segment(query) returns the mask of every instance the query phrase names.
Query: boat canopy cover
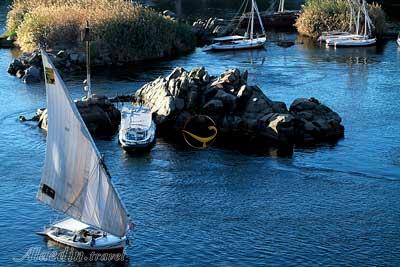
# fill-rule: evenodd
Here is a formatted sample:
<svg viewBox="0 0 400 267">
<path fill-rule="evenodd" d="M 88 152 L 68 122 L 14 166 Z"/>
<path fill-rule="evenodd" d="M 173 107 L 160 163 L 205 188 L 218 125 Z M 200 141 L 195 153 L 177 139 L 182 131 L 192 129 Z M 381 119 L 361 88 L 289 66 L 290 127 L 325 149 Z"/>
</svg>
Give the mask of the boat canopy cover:
<svg viewBox="0 0 400 267">
<path fill-rule="evenodd" d="M 121 129 L 136 128 L 141 128 L 145 130 L 146 130 L 151 127 L 152 119 L 152 113 L 150 109 L 150 108 L 143 106 L 133 106 L 131 109 L 124 107 L 121 112 Z"/>
<path fill-rule="evenodd" d="M 213 41 L 226 41 L 241 40 L 246 38 L 243 36 L 237 35 L 233 35 L 235 36 L 227 36 L 215 38 L 213 38 Z"/>
<path fill-rule="evenodd" d="M 70 97 L 67 88 L 46 52 L 41 50 L 45 77 L 48 117 L 48 127 L 45 163 L 39 189 L 37 195 L 37 199 L 55 209 L 62 212 L 79 221 L 120 237 L 124 236 L 128 229 L 129 220 L 126 210 L 115 189 L 98 150 L 76 106 Z"/>
<path fill-rule="evenodd" d="M 88 225 L 83 223 L 76 220 L 72 218 L 68 218 L 53 225 L 54 227 L 58 227 L 59 228 L 64 229 L 75 232 L 91 227 Z"/>
</svg>

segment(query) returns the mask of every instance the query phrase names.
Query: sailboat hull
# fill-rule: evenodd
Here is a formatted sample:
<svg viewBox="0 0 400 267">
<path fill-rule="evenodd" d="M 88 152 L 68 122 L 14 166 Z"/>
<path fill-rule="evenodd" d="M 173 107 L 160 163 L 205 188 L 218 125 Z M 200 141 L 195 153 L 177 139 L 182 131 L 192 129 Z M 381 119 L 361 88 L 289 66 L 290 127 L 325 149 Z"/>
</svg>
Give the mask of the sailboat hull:
<svg viewBox="0 0 400 267">
<path fill-rule="evenodd" d="M 254 49 L 260 48 L 264 47 L 266 40 L 265 36 L 264 38 L 259 38 L 251 40 L 242 40 L 234 42 L 226 43 L 217 43 L 213 44 L 206 48 L 206 50 L 217 51 L 239 50 Z"/>
<path fill-rule="evenodd" d="M 353 36 L 354 35 L 347 32 L 338 32 L 332 31 L 334 32 L 326 32 L 322 33 L 322 35 L 316 40 L 319 42 L 325 42 L 332 39 L 347 37 L 349 36 Z"/>
<path fill-rule="evenodd" d="M 100 252 L 117 251 L 122 251 L 126 244 L 126 237 L 119 238 L 110 234 L 109 235 L 96 238 L 94 243 L 91 242 L 91 240 L 84 241 L 82 240 L 74 240 L 74 234 L 67 231 L 61 234 L 59 229 L 55 228 L 51 228 L 45 232 L 45 236 L 53 241 L 63 245 L 86 251 L 96 251 Z"/>
<path fill-rule="evenodd" d="M 374 38 L 369 39 L 359 38 L 350 38 L 348 39 L 340 39 L 332 42 L 328 44 L 329 46 L 340 47 L 363 47 L 372 46 L 376 44 L 376 39 Z"/>
</svg>

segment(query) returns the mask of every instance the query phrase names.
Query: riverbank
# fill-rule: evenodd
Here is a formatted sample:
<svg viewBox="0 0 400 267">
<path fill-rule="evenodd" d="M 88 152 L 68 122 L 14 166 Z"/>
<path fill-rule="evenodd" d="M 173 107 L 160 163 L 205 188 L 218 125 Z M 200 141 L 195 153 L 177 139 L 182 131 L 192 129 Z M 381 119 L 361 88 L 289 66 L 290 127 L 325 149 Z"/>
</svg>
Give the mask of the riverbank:
<svg viewBox="0 0 400 267">
<path fill-rule="evenodd" d="M 168 14 L 164 16 L 149 8 L 136 3 L 116 0 L 102 0 L 90 5 L 91 2 L 79 1 L 54 1 L 50 4 L 46 1 L 15 0 L 12 5 L 7 17 L 7 35 L 13 37 L 17 46 L 24 52 L 32 52 L 37 49 L 38 43 L 52 50 L 71 50 L 77 53 L 85 50 L 81 35 L 87 21 L 90 22 L 91 57 L 98 65 L 125 64 L 146 60 L 165 58 L 190 52 L 194 49 L 195 41 L 190 26 L 172 18 Z"/>
</svg>

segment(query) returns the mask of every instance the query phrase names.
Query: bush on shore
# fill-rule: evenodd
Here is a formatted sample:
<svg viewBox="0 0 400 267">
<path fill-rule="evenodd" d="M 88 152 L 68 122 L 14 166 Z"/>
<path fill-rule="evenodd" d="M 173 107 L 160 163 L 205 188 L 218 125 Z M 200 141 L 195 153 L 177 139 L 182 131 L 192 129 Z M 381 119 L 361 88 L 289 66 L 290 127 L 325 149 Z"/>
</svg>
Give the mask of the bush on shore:
<svg viewBox="0 0 400 267">
<path fill-rule="evenodd" d="M 308 0 L 302 7 L 301 15 L 298 18 L 295 25 L 300 34 L 315 38 L 321 35 L 322 32 L 329 31 L 348 31 L 350 22 L 350 8 L 347 0 Z M 380 36 L 385 32 L 385 14 L 380 5 L 374 3 L 368 5 L 369 14 L 374 24 L 374 28 L 373 30 L 375 35 Z"/>
<path fill-rule="evenodd" d="M 174 55 L 180 52 L 187 52 L 194 48 L 195 42 L 190 26 L 165 17 L 151 9 L 129 1 L 119 0 L 99 0 L 95 1 L 87 0 L 14 0 L 7 18 L 7 34 L 17 36 L 17 43 L 23 51 L 30 52 L 36 49 L 39 42 L 51 49 L 82 49 L 81 34 L 86 25 L 86 21 L 90 20 L 92 45 L 92 56 L 109 58 L 113 62 L 127 63 L 145 59 L 159 58 Z"/>
</svg>

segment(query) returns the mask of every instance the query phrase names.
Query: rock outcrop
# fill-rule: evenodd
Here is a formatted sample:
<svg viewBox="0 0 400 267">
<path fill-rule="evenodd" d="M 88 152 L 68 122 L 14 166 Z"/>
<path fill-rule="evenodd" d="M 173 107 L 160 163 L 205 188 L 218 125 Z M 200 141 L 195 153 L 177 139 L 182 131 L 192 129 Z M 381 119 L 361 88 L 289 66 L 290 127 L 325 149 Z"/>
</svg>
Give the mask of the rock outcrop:
<svg viewBox="0 0 400 267">
<path fill-rule="evenodd" d="M 110 102 L 106 96 L 93 95 L 89 100 L 82 100 L 74 101 L 88 129 L 92 135 L 101 138 L 109 138 L 114 135 L 117 131 L 120 123 L 121 117 L 120 111 Z M 37 117 L 39 126 L 40 127 L 45 130 L 47 130 L 47 109 L 39 109 L 35 117 Z"/>
<path fill-rule="evenodd" d="M 229 25 L 229 21 L 225 20 L 221 18 L 212 17 L 210 18 L 205 20 L 201 19 L 199 19 L 192 24 L 192 31 L 196 37 L 199 45 L 201 45 L 209 42 L 211 38 L 223 36 L 231 33 L 233 29 Z"/>
<path fill-rule="evenodd" d="M 12 37 L 11 37 L 4 35 L 0 35 L 0 48 L 13 48 L 14 46 L 15 39 Z"/>
<path fill-rule="evenodd" d="M 41 56 L 39 51 L 36 51 L 32 53 L 24 53 L 19 57 L 13 60 L 10 64 L 8 69 L 8 73 L 15 76 L 20 79 L 25 83 L 35 83 L 40 82 L 43 78 L 43 72 L 42 61 Z M 51 57 L 55 67 L 64 72 L 70 72 L 77 71 L 83 69 L 86 61 L 84 52 L 68 51 L 61 50 L 59 51 L 53 51 L 48 52 L 49 56 Z"/>
<path fill-rule="evenodd" d="M 219 142 L 236 143 L 243 145 L 252 144 L 283 147 L 303 143 L 315 143 L 336 140 L 343 136 L 344 130 L 339 115 L 315 99 L 296 99 L 288 110 L 285 103 L 269 99 L 259 87 L 247 84 L 247 71 L 241 72 L 237 69 L 227 70 L 218 77 L 210 76 L 208 72 L 203 68 L 194 69 L 189 72 L 181 68 L 176 68 L 166 77 L 161 77 L 145 85 L 136 92 L 135 96 L 151 108 L 156 122 L 160 131 L 175 136 L 179 136 L 185 123 L 191 116 L 200 114 L 210 116 L 217 124 L 219 131 Z"/>
<path fill-rule="evenodd" d="M 344 133 L 344 128 L 341 124 L 342 120 L 339 115 L 328 107 L 320 103 L 317 99 L 313 98 L 308 99 L 301 98 L 297 99 L 291 104 L 290 109 L 291 114 L 297 119 L 297 138 L 304 143 L 313 143 L 317 140 L 324 141 L 331 141 L 343 137 Z"/>
</svg>

